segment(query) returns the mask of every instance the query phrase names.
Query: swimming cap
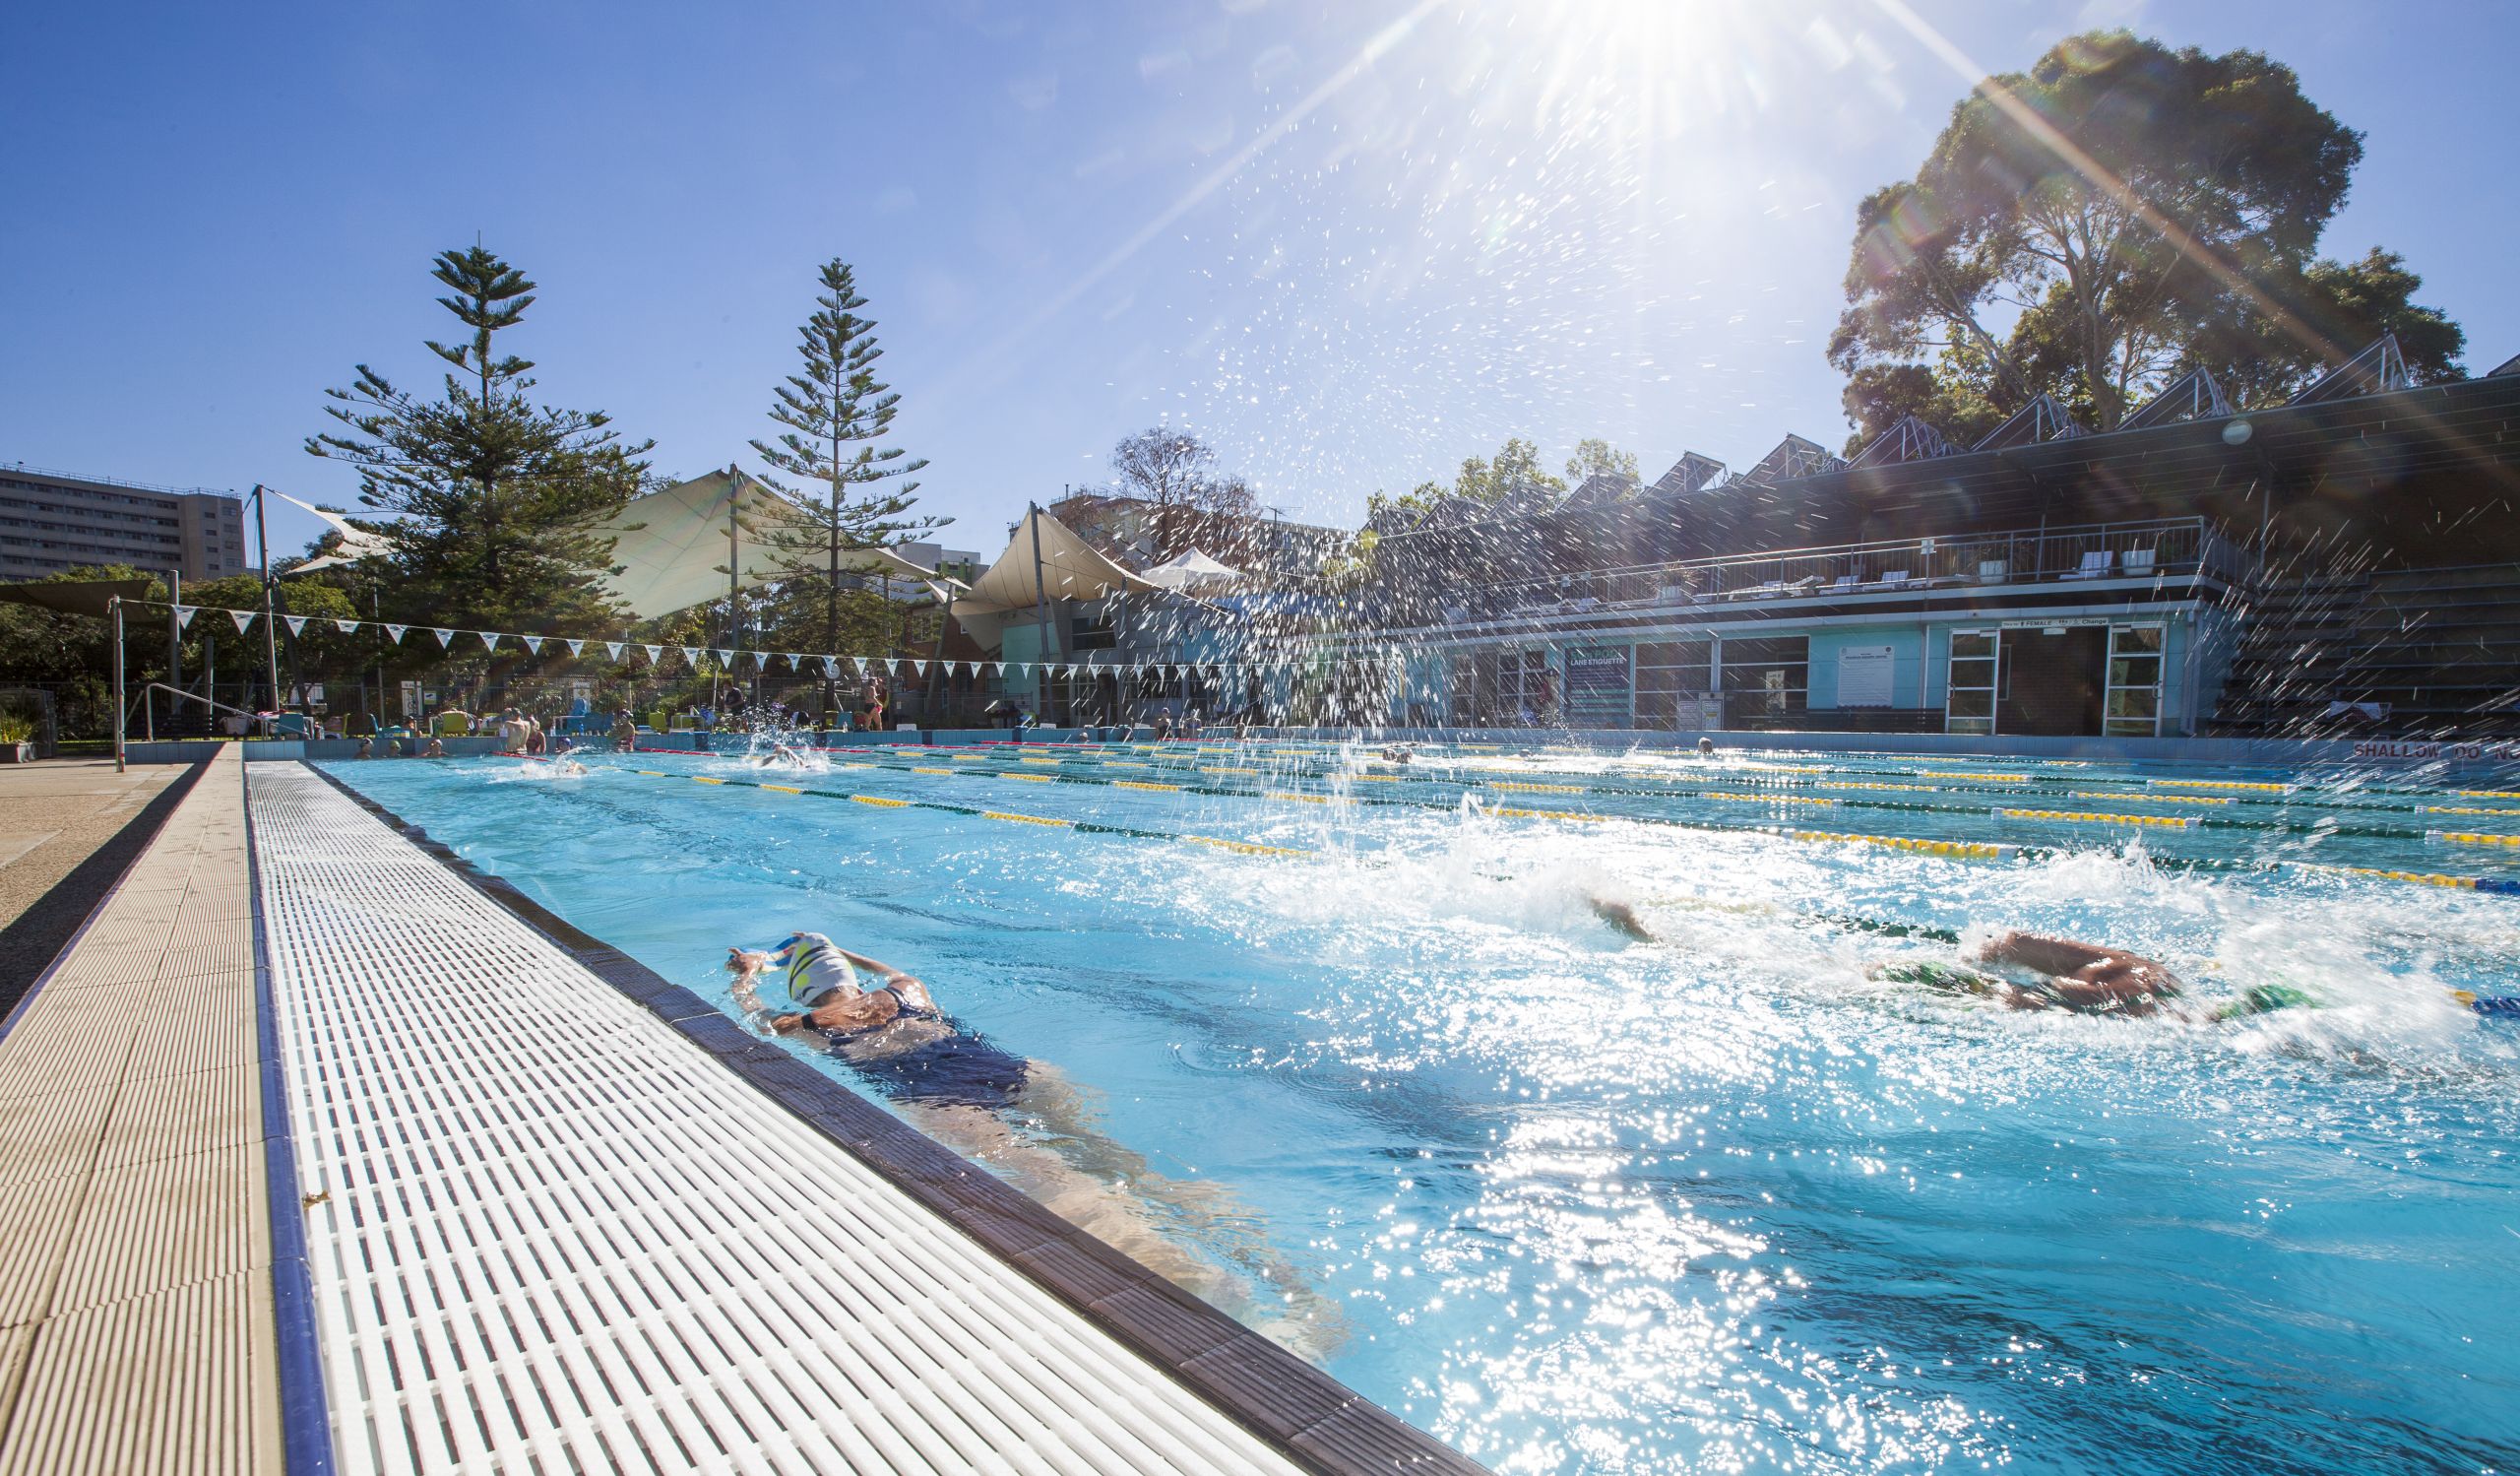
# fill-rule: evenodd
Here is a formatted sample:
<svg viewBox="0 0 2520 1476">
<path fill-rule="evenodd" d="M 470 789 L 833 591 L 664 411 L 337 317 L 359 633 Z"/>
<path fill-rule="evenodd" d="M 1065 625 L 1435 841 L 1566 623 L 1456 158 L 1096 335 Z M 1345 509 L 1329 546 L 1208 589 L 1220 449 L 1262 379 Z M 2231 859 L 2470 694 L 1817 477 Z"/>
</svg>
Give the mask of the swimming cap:
<svg viewBox="0 0 2520 1476">
<path fill-rule="evenodd" d="M 781 951 L 787 960 L 788 989 L 792 999 L 800 1006 L 809 1008 L 825 995 L 841 992 L 852 995 L 859 993 L 854 969 L 827 935 L 810 932 L 792 934 Z"/>
</svg>

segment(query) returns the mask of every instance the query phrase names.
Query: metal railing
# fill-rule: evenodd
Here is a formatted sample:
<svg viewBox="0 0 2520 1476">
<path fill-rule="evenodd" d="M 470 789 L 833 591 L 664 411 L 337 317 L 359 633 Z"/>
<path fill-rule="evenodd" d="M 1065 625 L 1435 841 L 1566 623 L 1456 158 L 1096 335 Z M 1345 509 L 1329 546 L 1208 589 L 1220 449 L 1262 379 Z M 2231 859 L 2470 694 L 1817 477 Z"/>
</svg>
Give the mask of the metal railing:
<svg viewBox="0 0 2520 1476">
<path fill-rule="evenodd" d="M 2103 579 L 2206 577 L 2234 584 L 2248 579 L 2254 558 L 2198 517 L 1899 540 L 1733 555 L 1562 574 L 1461 588 L 1445 593 L 1440 610 L 1408 623 L 1465 624 L 1662 608 L 1914 593 L 1942 589 L 2048 584 Z"/>
</svg>

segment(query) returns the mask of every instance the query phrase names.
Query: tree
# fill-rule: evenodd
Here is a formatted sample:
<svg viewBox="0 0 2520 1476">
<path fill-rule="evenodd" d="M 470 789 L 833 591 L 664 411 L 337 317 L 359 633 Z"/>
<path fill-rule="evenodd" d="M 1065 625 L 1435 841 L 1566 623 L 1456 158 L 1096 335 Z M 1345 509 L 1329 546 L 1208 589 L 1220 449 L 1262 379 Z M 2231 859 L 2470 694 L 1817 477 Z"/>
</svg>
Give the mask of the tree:
<svg viewBox="0 0 2520 1476">
<path fill-rule="evenodd" d="M 1638 460 L 1633 453 L 1620 450 L 1602 438 L 1590 437 L 1580 440 L 1563 468 L 1568 484 L 1579 485 L 1594 476 L 1607 475 L 1633 481 L 1639 478 Z"/>
<path fill-rule="evenodd" d="M 494 336 L 520 323 L 536 289 L 519 270 L 477 245 L 438 255 L 431 276 L 451 293 L 438 299 L 472 334 L 464 343 L 426 345 L 450 365 L 441 399 L 424 402 L 361 363 L 352 388 L 329 390 L 327 413 L 347 429 L 308 437 L 309 454 L 347 462 L 359 471 L 363 505 L 399 516 L 392 526 L 394 587 L 406 612 L 439 623 L 515 630 L 592 630 L 614 625 L 617 613 L 598 581 L 608 570 L 613 540 L 591 530 L 646 485 L 651 442 L 624 445 L 605 415 L 533 404 L 532 363 L 494 348 Z"/>
<path fill-rule="evenodd" d="M 2210 344 L 2228 353 L 2245 345 L 2272 383 L 2293 383 L 2360 343 L 2341 344 L 2331 332 L 2346 320 L 2318 312 L 2313 252 L 2362 157 L 2362 137 L 2303 96 L 2294 72 L 2253 50 L 2212 56 L 2112 32 L 2074 36 L 2055 45 L 2027 73 L 1988 78 L 1959 104 L 1915 178 L 1878 190 L 1859 206 L 1844 314 L 1830 343 L 1830 359 L 1850 376 L 1849 408 L 1862 441 L 1886 426 L 1864 416 L 1936 405 L 1970 422 L 1991 424 L 2045 389 L 2096 428 L 2110 429 Z M 1914 377 L 1863 373 L 1891 367 L 1923 368 L 1935 387 L 1927 396 Z"/>
<path fill-rule="evenodd" d="M 1152 505 L 1150 532 L 1156 561 L 1165 561 L 1203 542 L 1238 549 L 1244 541 L 1242 533 L 1256 518 L 1259 499 L 1240 474 L 1218 475 L 1216 452 L 1186 429 L 1156 426 L 1121 439 L 1112 452 L 1111 466 L 1123 493 Z"/>
<path fill-rule="evenodd" d="M 906 461 L 904 449 L 876 445 L 891 431 L 901 397 L 875 379 L 871 366 L 881 355 L 872 321 L 856 315 L 867 301 L 856 292 L 850 265 L 837 258 L 822 266 L 816 310 L 799 329 L 803 370 L 775 389 L 771 418 L 788 428 L 771 442 L 753 441 L 750 445 L 770 468 L 811 486 L 790 486 L 770 476 L 762 480 L 799 506 L 797 519 L 763 530 L 763 542 L 782 565 L 800 580 L 819 577 L 823 619 L 816 644 L 826 653 L 844 651 L 844 556 L 852 551 L 898 544 L 909 535 L 944 526 L 950 519 L 912 514 L 917 482 L 901 481 L 927 466 L 924 460 Z"/>
<path fill-rule="evenodd" d="M 2316 261 L 2304 272 L 2273 286 L 2270 292 L 2291 316 L 2345 353 L 2357 351 L 2387 333 L 2395 335 L 2411 380 L 2418 385 L 2463 378 L 2464 331 L 2441 311 L 2413 302 L 2423 279 L 2407 269 L 2402 255 L 2375 246 L 2357 262 Z M 2237 311 L 2198 328 L 2179 367 L 2208 366 L 2241 404 L 2263 404 L 2284 401 L 2333 364 L 2286 352 L 2276 320 L 2261 312 Z"/>
<path fill-rule="evenodd" d="M 1451 485 L 1429 481 L 1395 498 L 1378 491 L 1368 496 L 1368 524 L 1383 532 L 1395 532 L 1417 523 L 1447 498 L 1458 498 L 1484 508 L 1494 508 L 1510 499 L 1535 493 L 1563 494 L 1568 482 L 1542 470 L 1537 445 L 1528 439 L 1509 436 L 1492 459 L 1465 458 Z M 1608 459 L 1604 470 L 1616 470 L 1623 465 L 1628 475 L 1634 475 L 1635 459 L 1598 440 L 1580 442 L 1576 457 L 1567 464 L 1570 477 L 1589 454 Z"/>
</svg>

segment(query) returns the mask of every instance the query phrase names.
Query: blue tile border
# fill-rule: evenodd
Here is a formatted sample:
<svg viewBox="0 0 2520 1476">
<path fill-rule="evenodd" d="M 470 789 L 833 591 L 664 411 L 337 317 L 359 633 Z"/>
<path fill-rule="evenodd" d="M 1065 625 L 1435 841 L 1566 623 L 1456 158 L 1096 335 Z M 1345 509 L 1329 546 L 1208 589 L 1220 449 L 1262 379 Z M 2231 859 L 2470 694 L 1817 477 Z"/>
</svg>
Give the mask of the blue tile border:
<svg viewBox="0 0 2520 1476">
<path fill-rule="evenodd" d="M 267 924 L 260 882 L 259 857 L 249 792 L 240 796 L 245 818 L 263 1127 L 273 1258 L 272 1272 L 284 1470 L 291 1476 L 329 1476 L 334 1468 L 334 1444 L 307 1253 L 303 1204 L 289 1116 L 285 1071 L 278 1034 Z M 246 766 L 239 764 L 240 791 L 249 787 Z"/>
</svg>

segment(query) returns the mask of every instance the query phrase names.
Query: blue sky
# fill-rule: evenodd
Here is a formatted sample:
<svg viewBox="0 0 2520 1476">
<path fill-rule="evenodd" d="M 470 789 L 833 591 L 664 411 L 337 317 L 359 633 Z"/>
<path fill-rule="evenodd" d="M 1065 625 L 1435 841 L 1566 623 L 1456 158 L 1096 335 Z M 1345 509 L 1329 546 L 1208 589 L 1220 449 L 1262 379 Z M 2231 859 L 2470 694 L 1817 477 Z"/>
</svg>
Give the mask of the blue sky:
<svg viewBox="0 0 2520 1476">
<path fill-rule="evenodd" d="M 1524 433 L 1554 463 L 1583 435 L 1606 435 L 1658 472 L 1688 448 L 1744 467 L 1789 429 L 1834 445 L 1847 432 L 1822 345 L 1838 310 L 1856 200 L 1914 169 L 1964 85 L 1951 56 L 2008 71 L 2079 28 L 2111 23 L 2214 50 L 2254 44 L 2298 69 L 2309 96 L 2366 134 L 2366 160 L 2326 249 L 2398 248 L 2469 334 L 2473 372 L 2520 352 L 2508 258 L 2520 202 L 2493 178 L 2488 137 L 2520 43 L 2520 9 L 2494 4 L 2268 3 L 1820 0 L 920 0 L 920 4 L 670 5 L 621 1 L 522 6 L 12 6 L 0 30 L 13 80 L 0 98 L 0 280 L 8 284 L 0 386 L 0 459 L 183 486 L 269 483 L 311 500 L 348 503 L 354 480 L 298 449 L 358 361 L 422 387 L 434 380 L 422 338 L 447 336 L 426 262 L 476 234 L 539 281 L 542 297 L 507 344 L 536 361 L 544 398 L 609 411 L 676 476 L 751 459 L 823 259 L 846 257 L 871 303 L 928 509 L 957 518 L 945 541 L 993 553 L 1025 499 L 1106 478 L 1111 443 L 1159 419 L 1195 427 L 1289 516 L 1354 525 L 1370 490 L 1400 490 Z M 284 551 L 316 531 L 294 513 L 274 530 Z"/>
</svg>

